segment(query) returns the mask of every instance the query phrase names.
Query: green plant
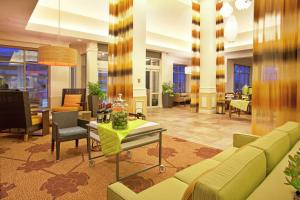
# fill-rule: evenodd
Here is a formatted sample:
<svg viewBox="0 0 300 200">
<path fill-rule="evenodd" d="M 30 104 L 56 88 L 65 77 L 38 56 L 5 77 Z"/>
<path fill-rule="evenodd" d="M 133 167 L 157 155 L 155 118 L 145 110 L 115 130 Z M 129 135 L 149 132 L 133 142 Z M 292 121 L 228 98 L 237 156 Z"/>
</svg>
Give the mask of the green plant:
<svg viewBox="0 0 300 200">
<path fill-rule="evenodd" d="M 169 96 L 173 96 L 174 95 L 173 88 L 173 84 L 169 82 L 170 83 L 166 83 L 166 82 L 162 84 L 162 93 L 164 94 L 168 94 Z"/>
<path fill-rule="evenodd" d="M 106 95 L 104 91 L 102 91 L 101 86 L 98 82 L 94 83 L 90 82 L 89 81 L 88 86 L 89 95 L 96 96 L 97 96 L 102 99 L 104 99 Z"/>
<path fill-rule="evenodd" d="M 288 181 L 284 184 L 289 185 L 290 185 L 294 187 L 297 191 L 297 195 L 300 191 L 300 152 L 298 151 L 294 156 L 290 155 L 288 156 L 289 160 L 289 164 L 288 165 L 284 171 L 284 173 L 286 176 L 286 181 Z"/>
</svg>

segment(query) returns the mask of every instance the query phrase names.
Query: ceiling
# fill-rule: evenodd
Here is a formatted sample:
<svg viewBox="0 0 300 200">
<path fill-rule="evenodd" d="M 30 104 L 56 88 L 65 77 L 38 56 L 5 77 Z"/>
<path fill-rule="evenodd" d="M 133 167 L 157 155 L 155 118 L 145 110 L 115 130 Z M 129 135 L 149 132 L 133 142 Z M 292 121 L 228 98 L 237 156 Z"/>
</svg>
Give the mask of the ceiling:
<svg viewBox="0 0 300 200">
<path fill-rule="evenodd" d="M 146 41 L 147 47 L 154 49 L 173 52 L 190 52 L 191 28 L 191 0 L 147 0 L 146 20 L 147 20 L 146 26 L 147 32 Z M 52 40 L 57 38 L 58 30 L 58 11 L 59 5 L 58 0 L 1 0 L 0 15 L 0 40 L 2 35 L 22 33 L 23 36 L 28 36 L 38 38 L 36 42 L 45 42 L 44 40 Z M 109 17 L 108 8 L 108 0 L 87 0 L 71 0 L 61 0 L 60 3 L 60 32 L 62 40 L 68 42 L 76 42 L 78 39 L 100 41 L 107 42 L 108 24 Z M 240 11 L 234 10 L 234 15 L 236 15 L 239 25 L 240 36 L 236 42 L 226 45 L 234 48 L 252 43 L 253 17 L 253 6 L 245 11 Z"/>
</svg>

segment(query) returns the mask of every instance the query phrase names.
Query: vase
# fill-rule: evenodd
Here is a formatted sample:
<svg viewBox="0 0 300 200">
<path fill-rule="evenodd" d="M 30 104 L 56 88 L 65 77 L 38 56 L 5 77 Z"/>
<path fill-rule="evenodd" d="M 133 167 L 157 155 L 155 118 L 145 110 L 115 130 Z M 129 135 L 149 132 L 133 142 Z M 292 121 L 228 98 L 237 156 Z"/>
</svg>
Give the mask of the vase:
<svg viewBox="0 0 300 200">
<path fill-rule="evenodd" d="M 96 117 L 97 116 L 97 112 L 99 107 L 100 100 L 99 102 L 99 97 L 95 95 L 88 95 L 88 106 L 89 110 L 92 112 L 92 117 Z"/>
<path fill-rule="evenodd" d="M 300 192 L 298 191 L 294 193 L 294 200 L 300 200 Z"/>
</svg>

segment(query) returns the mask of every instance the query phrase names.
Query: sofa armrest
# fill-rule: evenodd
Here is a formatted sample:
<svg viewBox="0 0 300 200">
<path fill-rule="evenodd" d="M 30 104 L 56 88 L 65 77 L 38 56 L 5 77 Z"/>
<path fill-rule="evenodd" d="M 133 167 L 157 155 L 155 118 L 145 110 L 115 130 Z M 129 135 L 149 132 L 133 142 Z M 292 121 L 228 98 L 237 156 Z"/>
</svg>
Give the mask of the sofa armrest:
<svg viewBox="0 0 300 200">
<path fill-rule="evenodd" d="M 113 184 L 112 184 L 108 186 L 107 193 L 107 200 L 138 200 L 138 195 L 136 193 L 132 191 L 124 185 L 122 183 L 118 182 Z"/>
<path fill-rule="evenodd" d="M 233 136 L 233 146 L 239 148 L 252 142 L 259 138 L 259 136 L 252 135 L 248 134 L 239 133 L 235 133 Z"/>
</svg>

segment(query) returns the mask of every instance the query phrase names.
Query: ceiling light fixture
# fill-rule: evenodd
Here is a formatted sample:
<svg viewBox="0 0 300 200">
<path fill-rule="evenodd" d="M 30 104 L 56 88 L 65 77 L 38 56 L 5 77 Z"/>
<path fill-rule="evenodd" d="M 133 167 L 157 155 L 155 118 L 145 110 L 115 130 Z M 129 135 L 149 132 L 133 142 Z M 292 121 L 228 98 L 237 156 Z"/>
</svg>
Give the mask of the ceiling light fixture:
<svg viewBox="0 0 300 200">
<path fill-rule="evenodd" d="M 228 18 L 233 13 L 233 9 L 231 5 L 227 2 L 225 2 L 220 11 L 221 15 L 225 18 Z"/>
<path fill-rule="evenodd" d="M 236 8 L 239 10 L 243 10 L 247 9 L 251 6 L 252 0 L 236 0 L 235 3 Z"/>
<path fill-rule="evenodd" d="M 77 65 L 77 52 L 75 49 L 67 47 L 57 46 L 48 45 L 46 46 L 42 46 L 38 48 L 38 63 L 40 64 L 44 64 L 50 66 L 68 66 L 73 67 Z M 60 19 L 61 21 L 60 14 L 60 0 L 58 0 L 58 38 L 60 35 Z"/>
</svg>

